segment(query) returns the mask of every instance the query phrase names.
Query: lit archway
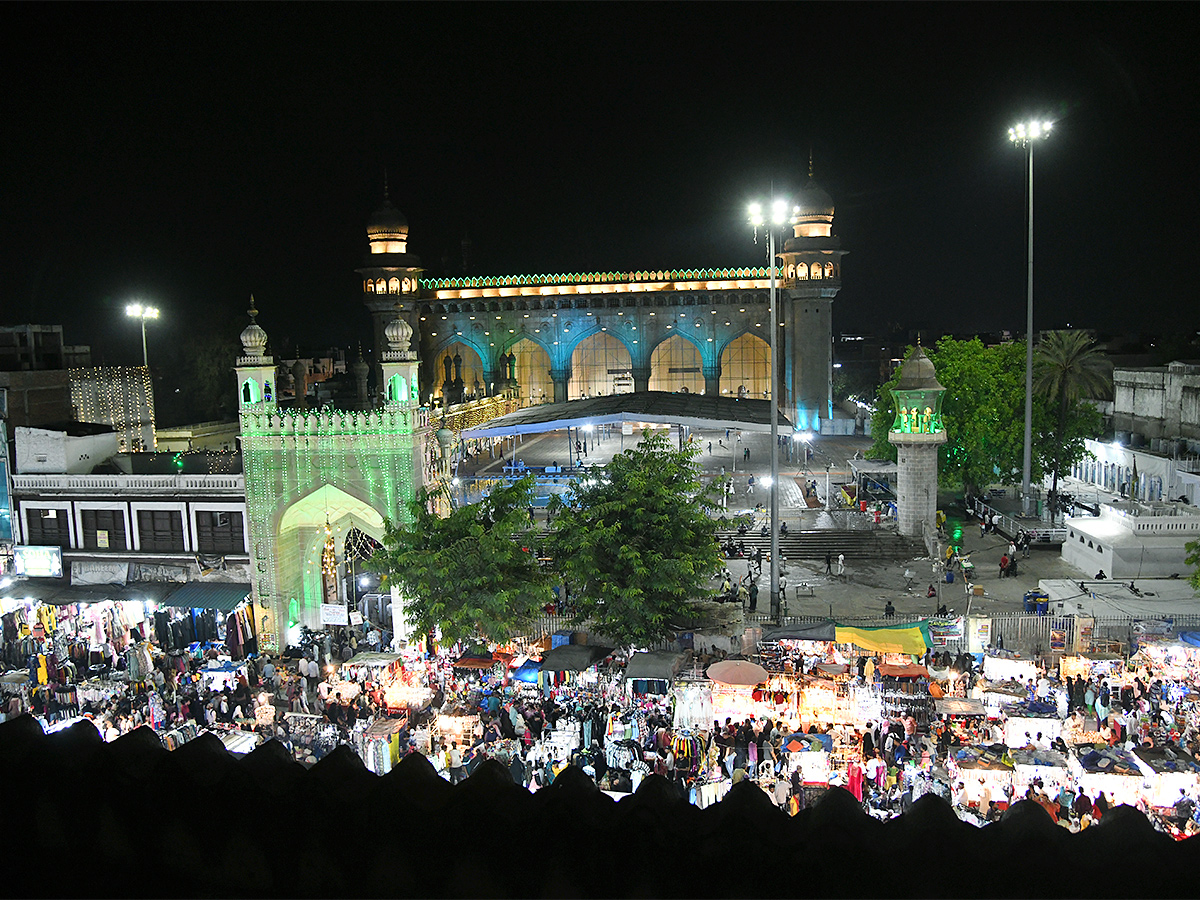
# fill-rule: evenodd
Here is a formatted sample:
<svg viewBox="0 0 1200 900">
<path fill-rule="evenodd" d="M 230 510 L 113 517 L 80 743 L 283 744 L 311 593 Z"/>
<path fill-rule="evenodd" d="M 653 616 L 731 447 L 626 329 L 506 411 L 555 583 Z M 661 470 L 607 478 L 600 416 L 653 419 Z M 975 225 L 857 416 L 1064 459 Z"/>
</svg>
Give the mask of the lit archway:
<svg viewBox="0 0 1200 900">
<path fill-rule="evenodd" d="M 329 523 L 339 569 L 344 563 L 346 537 L 354 528 L 376 541 L 382 540 L 384 530 L 383 515 L 365 502 L 331 485 L 327 484 L 291 504 L 280 519 L 275 566 L 280 595 L 288 599 L 290 617 L 291 603 L 295 602 L 294 622 L 319 629 L 321 605 L 327 600 L 322 581 L 322 557 L 326 542 L 325 525 Z"/>
<path fill-rule="evenodd" d="M 454 381 L 455 373 L 452 360 L 456 354 L 461 356 L 462 365 L 463 397 L 470 397 L 475 391 L 475 381 L 480 382 L 481 392 L 486 390 L 484 369 L 478 353 L 468 344 L 459 341 L 452 344 L 439 354 L 434 370 L 434 395 L 444 398 L 445 360 L 451 360 L 450 381 Z"/>
<path fill-rule="evenodd" d="M 632 365 L 630 352 L 621 341 L 606 332 L 598 332 L 585 339 L 574 349 L 571 359 L 571 374 L 568 390 L 568 398 L 573 399 L 633 392 Z"/>
<path fill-rule="evenodd" d="M 532 404 L 553 401 L 554 396 L 553 383 L 550 376 L 551 361 L 548 354 L 542 346 L 528 338 L 523 338 L 507 350 L 516 357 L 515 372 L 522 402 Z"/>
<path fill-rule="evenodd" d="M 657 345 L 651 354 L 648 390 L 653 391 L 703 393 L 705 386 L 700 352 L 691 342 L 676 334 L 671 336 Z"/>
<path fill-rule="evenodd" d="M 743 396 L 753 399 L 770 399 L 770 346 L 765 340 L 747 332 L 730 342 L 722 351 L 720 385 L 722 396 Z"/>
</svg>

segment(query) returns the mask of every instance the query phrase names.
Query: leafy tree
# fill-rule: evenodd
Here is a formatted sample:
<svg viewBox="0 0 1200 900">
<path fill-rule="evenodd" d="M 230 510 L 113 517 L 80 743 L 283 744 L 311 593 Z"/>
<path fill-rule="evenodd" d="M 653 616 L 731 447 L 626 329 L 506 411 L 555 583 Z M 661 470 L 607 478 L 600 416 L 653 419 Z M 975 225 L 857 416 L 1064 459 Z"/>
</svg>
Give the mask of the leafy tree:
<svg viewBox="0 0 1200 900">
<path fill-rule="evenodd" d="M 626 647 L 648 646 L 671 635 L 673 618 L 684 612 L 688 602 L 707 593 L 710 580 L 721 561 L 715 534 L 716 524 L 709 514 L 717 508 L 713 487 L 703 488 L 696 458 L 700 451 L 698 443 L 676 450 L 668 436 L 647 431 L 638 445 L 614 457 L 608 465 L 577 485 L 574 501 L 558 515 L 546 545 L 571 592 L 577 621 L 588 621 L 600 632 Z"/>
<path fill-rule="evenodd" d="M 1057 428 L 1044 435 L 1044 443 L 1049 453 L 1049 463 L 1053 473 L 1050 500 L 1052 516 L 1057 512 L 1057 489 L 1060 472 L 1081 458 L 1084 453 L 1083 435 L 1092 436 L 1100 431 L 1100 415 L 1092 404 L 1079 405 L 1080 398 L 1100 396 L 1108 389 L 1110 382 L 1102 355 L 1084 331 L 1048 331 L 1036 350 L 1034 389 L 1052 404 L 1057 414 Z"/>
<path fill-rule="evenodd" d="M 1200 540 L 1185 543 L 1185 548 L 1188 552 L 1186 559 L 1186 563 L 1194 569 L 1189 576 L 1189 582 L 1195 590 L 1200 591 Z"/>
<path fill-rule="evenodd" d="M 526 527 L 534 479 L 530 477 L 495 490 L 483 501 L 453 509 L 445 519 L 430 511 L 430 493 L 423 488 L 407 507 L 412 524 L 398 525 L 386 519 L 383 546 L 368 561 L 369 568 L 382 574 L 385 589 L 396 583 L 407 599 L 404 613 L 420 632 L 439 626 L 446 641 L 471 640 L 506 641 L 532 621 L 551 598 L 548 577 L 540 570 L 535 554 L 520 541 Z"/>
<path fill-rule="evenodd" d="M 943 401 L 943 414 L 948 440 L 939 450 L 939 480 L 945 485 L 978 489 L 998 479 L 1009 481 L 1015 468 L 1019 473 L 1023 457 L 1024 349 L 1015 343 L 986 348 L 978 338 L 962 341 L 944 336 L 934 348 L 924 348 L 946 390 Z M 872 424 L 873 445 L 869 454 L 878 458 L 896 459 L 895 447 L 887 442 L 887 434 L 895 417 L 893 390 L 899 381 L 900 368 L 880 387 Z M 1035 406 L 1035 429 L 1045 412 Z M 1034 478 L 1041 478 L 1035 464 Z M 910 346 L 904 360 L 913 352 Z"/>
</svg>

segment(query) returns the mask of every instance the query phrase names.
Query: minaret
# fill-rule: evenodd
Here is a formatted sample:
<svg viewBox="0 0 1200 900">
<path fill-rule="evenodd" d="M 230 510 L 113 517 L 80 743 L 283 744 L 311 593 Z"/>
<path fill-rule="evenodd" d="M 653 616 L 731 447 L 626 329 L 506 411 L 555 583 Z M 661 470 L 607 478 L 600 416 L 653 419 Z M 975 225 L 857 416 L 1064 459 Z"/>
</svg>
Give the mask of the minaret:
<svg viewBox="0 0 1200 900">
<path fill-rule="evenodd" d="M 273 412 L 276 408 L 275 362 L 272 357 L 264 355 L 268 338 L 266 332 L 256 323 L 257 311 L 253 295 L 251 295 L 250 309 L 246 312 L 252 320 L 239 336 L 245 353 L 238 358 L 235 370 L 237 374 L 239 387 L 239 412 Z"/>
<path fill-rule="evenodd" d="M 786 239 L 779 254 L 781 269 L 783 340 L 781 408 L 799 430 L 820 431 L 821 421 L 832 417 L 832 303 L 841 288 L 841 259 L 847 252 L 840 249 L 840 239 L 832 234 L 834 207 L 832 199 L 814 180 L 810 153 L 808 181 L 798 192 L 791 221 L 793 236 Z"/>
<path fill-rule="evenodd" d="M 897 488 L 898 527 L 901 534 L 925 539 L 930 545 L 936 532 L 936 519 L 938 476 L 938 447 L 947 441 L 941 410 L 944 388 L 938 383 L 933 365 L 919 344 L 902 367 L 898 385 L 893 391 L 897 412 L 887 440 L 896 446 L 898 471 Z"/>
<path fill-rule="evenodd" d="M 376 374 L 375 385 L 383 394 L 382 356 L 388 345 L 384 332 L 390 321 L 394 318 L 397 299 L 407 304 L 404 316 L 414 331 L 418 324 L 413 319 L 413 302 L 419 294 L 418 280 L 423 270 L 420 266 L 420 259 L 407 251 L 408 224 L 403 214 L 390 203 L 385 179 L 383 202 L 370 218 L 366 229 L 369 243 L 369 251 L 362 266 L 356 270 L 363 278 L 364 302 L 371 314 L 374 327 L 374 352 L 373 369 Z"/>
</svg>

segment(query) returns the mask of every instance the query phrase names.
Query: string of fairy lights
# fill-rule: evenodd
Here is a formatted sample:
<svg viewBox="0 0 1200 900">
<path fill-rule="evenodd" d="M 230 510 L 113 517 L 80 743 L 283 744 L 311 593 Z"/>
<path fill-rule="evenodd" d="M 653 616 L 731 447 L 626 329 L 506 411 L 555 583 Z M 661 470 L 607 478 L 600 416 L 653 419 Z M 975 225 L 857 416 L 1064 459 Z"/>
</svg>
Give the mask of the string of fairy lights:
<svg viewBox="0 0 1200 900">
<path fill-rule="evenodd" d="M 152 382 L 149 370 L 146 366 L 107 366 L 103 367 L 72 368 L 68 370 L 72 401 L 78 421 L 112 425 L 118 434 L 122 450 L 153 450 L 155 446 L 155 414 Z"/>
</svg>

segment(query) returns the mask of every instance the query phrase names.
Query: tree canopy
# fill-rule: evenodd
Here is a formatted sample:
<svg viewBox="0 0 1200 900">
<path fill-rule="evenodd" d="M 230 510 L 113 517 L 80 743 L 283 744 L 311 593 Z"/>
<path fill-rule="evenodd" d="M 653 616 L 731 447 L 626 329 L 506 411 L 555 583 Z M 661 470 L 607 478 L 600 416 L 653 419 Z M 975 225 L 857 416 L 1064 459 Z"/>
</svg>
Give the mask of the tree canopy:
<svg viewBox="0 0 1200 900">
<path fill-rule="evenodd" d="M 422 633 L 438 626 L 445 641 L 471 640 L 506 641 L 531 621 L 551 598 L 549 579 L 541 570 L 534 552 L 520 540 L 527 523 L 533 480 L 529 477 L 495 490 L 481 502 L 456 508 L 445 519 L 430 510 L 430 494 L 423 487 L 408 508 L 412 524 L 399 526 L 386 519 L 383 546 L 368 561 L 369 568 L 382 574 L 383 588 L 396 584 L 405 598 L 405 616 Z"/>
<path fill-rule="evenodd" d="M 1193 588 L 1200 592 L 1200 540 L 1185 543 L 1185 548 L 1188 554 L 1186 558 L 1186 563 L 1192 567 L 1192 571 L 1189 575 L 1189 581 Z"/>
<path fill-rule="evenodd" d="M 716 524 L 709 513 L 716 509 L 712 488 L 703 488 L 698 463 L 699 445 L 676 449 L 667 435 L 646 431 L 640 444 L 615 456 L 610 463 L 577 485 L 573 502 L 558 515 L 546 545 L 570 590 L 577 621 L 589 621 L 599 633 L 627 647 L 645 647 L 672 635 L 672 618 L 686 611 L 686 603 L 708 593 L 711 579 L 721 562 L 716 536 Z"/>
</svg>

